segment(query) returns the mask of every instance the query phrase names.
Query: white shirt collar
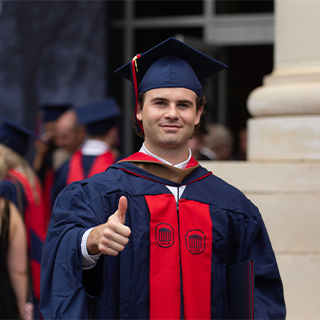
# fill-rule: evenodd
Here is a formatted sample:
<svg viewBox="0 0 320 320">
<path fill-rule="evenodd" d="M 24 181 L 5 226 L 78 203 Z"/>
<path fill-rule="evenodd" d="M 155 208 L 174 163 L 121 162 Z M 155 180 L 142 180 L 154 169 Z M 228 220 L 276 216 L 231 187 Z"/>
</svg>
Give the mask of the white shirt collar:
<svg viewBox="0 0 320 320">
<path fill-rule="evenodd" d="M 97 156 L 109 151 L 110 147 L 109 146 L 106 142 L 100 140 L 92 139 L 87 139 L 84 143 L 81 149 L 81 153 L 84 155 L 86 155 Z"/>
<path fill-rule="evenodd" d="M 151 156 L 155 158 L 163 163 L 167 164 L 172 166 L 172 164 L 172 163 L 169 162 L 157 156 L 152 153 L 146 148 L 144 142 L 140 150 L 138 151 Z M 191 151 L 189 148 L 189 154 L 188 159 L 178 164 L 174 165 L 173 166 L 175 167 L 181 169 L 185 169 L 188 164 L 191 158 Z"/>
</svg>

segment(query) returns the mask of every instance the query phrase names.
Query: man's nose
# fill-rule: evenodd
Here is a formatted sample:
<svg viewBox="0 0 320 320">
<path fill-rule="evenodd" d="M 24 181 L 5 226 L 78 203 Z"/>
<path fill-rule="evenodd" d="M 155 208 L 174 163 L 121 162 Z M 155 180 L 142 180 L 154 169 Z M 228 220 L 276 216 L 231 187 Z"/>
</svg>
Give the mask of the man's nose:
<svg viewBox="0 0 320 320">
<path fill-rule="evenodd" d="M 173 103 L 171 104 L 169 104 L 168 108 L 167 108 L 165 116 L 169 118 L 177 118 L 179 117 L 179 113 L 177 108 L 175 104 Z"/>
</svg>

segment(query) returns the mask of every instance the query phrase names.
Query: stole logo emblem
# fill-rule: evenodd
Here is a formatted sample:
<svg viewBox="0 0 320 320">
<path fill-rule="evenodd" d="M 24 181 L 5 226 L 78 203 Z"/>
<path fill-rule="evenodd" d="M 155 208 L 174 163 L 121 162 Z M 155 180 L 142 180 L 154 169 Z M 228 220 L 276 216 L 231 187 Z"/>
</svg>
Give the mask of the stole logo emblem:
<svg viewBox="0 0 320 320">
<path fill-rule="evenodd" d="M 159 246 L 166 248 L 167 248 L 173 245 L 174 241 L 174 231 L 171 225 L 164 223 L 159 223 L 156 227 L 155 232 L 156 240 Z"/>
<path fill-rule="evenodd" d="M 186 246 L 190 253 L 191 252 L 193 254 L 200 254 L 204 251 L 205 247 L 205 236 L 203 232 L 202 231 L 197 229 L 193 229 L 193 230 L 188 231 L 185 238 L 186 240 Z"/>
</svg>

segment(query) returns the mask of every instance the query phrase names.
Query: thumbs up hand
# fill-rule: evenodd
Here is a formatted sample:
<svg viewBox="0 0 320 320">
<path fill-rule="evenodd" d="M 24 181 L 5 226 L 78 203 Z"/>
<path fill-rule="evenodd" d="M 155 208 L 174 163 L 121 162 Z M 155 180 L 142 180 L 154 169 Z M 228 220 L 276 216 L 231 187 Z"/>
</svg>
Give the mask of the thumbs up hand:
<svg viewBox="0 0 320 320">
<path fill-rule="evenodd" d="M 127 201 L 126 197 L 122 196 L 119 200 L 118 210 L 111 216 L 109 217 L 108 221 L 111 219 L 118 219 L 119 222 L 124 225 L 125 221 L 125 217 L 127 208 Z"/>
<path fill-rule="evenodd" d="M 100 253 L 115 256 L 125 248 L 125 246 L 129 241 L 129 237 L 131 233 L 130 228 L 124 225 L 126 212 L 127 208 L 127 199 L 124 195 L 119 200 L 118 210 L 114 214 L 110 216 L 107 222 L 96 227 L 91 231 L 88 237 L 87 242 L 87 247 L 88 253 L 92 255 Z"/>
</svg>

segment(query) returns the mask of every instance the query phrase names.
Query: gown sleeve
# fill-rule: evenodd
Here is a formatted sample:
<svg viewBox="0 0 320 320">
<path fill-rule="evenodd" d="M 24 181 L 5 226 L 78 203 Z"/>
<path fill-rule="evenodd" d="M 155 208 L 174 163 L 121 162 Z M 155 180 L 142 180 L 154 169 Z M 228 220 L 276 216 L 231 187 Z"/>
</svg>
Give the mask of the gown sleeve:
<svg viewBox="0 0 320 320">
<path fill-rule="evenodd" d="M 234 239 L 234 251 L 232 251 L 237 253 L 231 258 L 233 264 L 253 259 L 254 263 L 254 274 L 255 290 L 254 294 L 255 304 L 255 319 L 285 319 L 286 315 L 286 311 L 283 292 L 283 287 L 273 249 L 264 223 L 261 215 L 259 211 L 249 200 L 245 199 L 245 209 L 248 214 L 238 218 L 232 231 L 236 234 L 236 239 Z"/>
<path fill-rule="evenodd" d="M 98 194 L 95 189 L 86 184 L 76 182 L 69 185 L 58 196 L 55 203 L 45 243 L 41 264 L 41 291 L 40 308 L 44 319 L 88 319 L 88 299 L 90 297 L 83 283 L 84 273 L 82 266 L 81 239 L 85 231 L 89 228 L 103 223 L 104 217 L 96 213 L 103 212 L 107 214 L 107 201 L 104 201 L 104 197 Z M 98 270 L 102 270 L 99 263 Z M 95 274 L 91 270 L 89 274 Z M 101 282 L 103 281 L 101 271 Z"/>
</svg>

